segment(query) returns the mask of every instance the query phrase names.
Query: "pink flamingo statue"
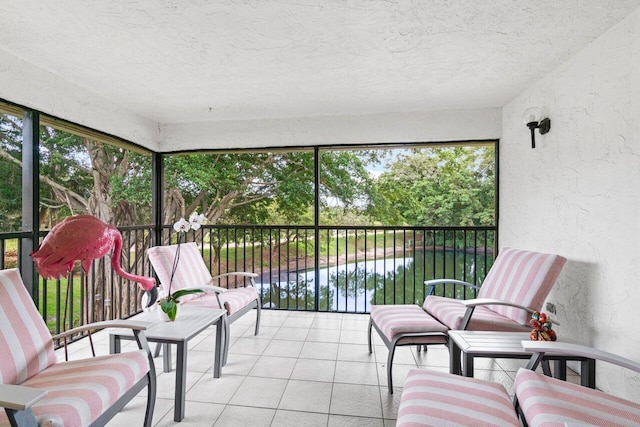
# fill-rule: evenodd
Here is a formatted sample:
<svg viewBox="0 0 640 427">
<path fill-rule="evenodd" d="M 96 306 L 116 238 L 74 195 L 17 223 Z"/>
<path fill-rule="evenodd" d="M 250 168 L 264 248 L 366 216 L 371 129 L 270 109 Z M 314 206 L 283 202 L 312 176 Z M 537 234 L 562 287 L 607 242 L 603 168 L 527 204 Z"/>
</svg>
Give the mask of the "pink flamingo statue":
<svg viewBox="0 0 640 427">
<path fill-rule="evenodd" d="M 58 278 L 62 276 L 66 277 L 73 268 L 76 260 L 79 260 L 85 272 L 89 272 L 93 260 L 106 256 L 113 247 L 113 254 L 111 260 L 113 269 L 119 276 L 137 283 L 147 293 L 143 298 L 147 303 L 148 308 L 157 300 L 157 291 L 155 279 L 148 277 L 133 275 L 128 273 L 122 269 L 120 262 L 122 246 L 122 235 L 116 227 L 106 224 L 94 216 L 88 215 L 80 215 L 67 218 L 52 228 L 36 251 L 30 253 L 40 275 L 46 278 Z"/>
</svg>

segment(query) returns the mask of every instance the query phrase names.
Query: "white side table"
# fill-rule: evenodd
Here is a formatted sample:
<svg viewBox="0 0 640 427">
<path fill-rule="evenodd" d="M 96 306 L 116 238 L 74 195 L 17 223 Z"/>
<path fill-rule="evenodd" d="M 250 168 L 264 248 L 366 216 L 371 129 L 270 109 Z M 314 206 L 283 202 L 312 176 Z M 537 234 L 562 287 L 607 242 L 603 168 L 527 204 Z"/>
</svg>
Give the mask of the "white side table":
<svg viewBox="0 0 640 427">
<path fill-rule="evenodd" d="M 461 330 L 450 330 L 449 334 L 450 344 L 450 372 L 473 378 L 475 357 L 527 359 L 531 358 L 532 352 L 528 352 L 523 349 L 521 342 L 530 340 L 529 333 L 525 332 L 465 331 Z M 590 358 L 576 356 L 546 355 L 542 360 L 554 360 L 554 377 L 566 380 L 566 361 L 575 360 L 581 362 L 581 385 L 595 389 L 595 360 Z M 462 365 L 462 371 L 459 370 Z"/>
<path fill-rule="evenodd" d="M 221 372 L 223 350 L 222 346 L 226 317 L 226 309 L 208 309 L 183 306 L 178 317 L 174 322 L 159 321 L 155 312 L 142 313 L 132 317 L 131 319 L 150 322 L 150 326 L 145 331 L 146 341 L 161 343 L 166 346 L 163 352 L 164 371 L 169 372 L 172 368 L 168 344 L 175 344 L 177 348 L 174 420 L 178 422 L 185 418 L 185 402 L 188 341 L 213 324 L 216 324 L 216 338 L 214 366 L 214 377 L 219 379 Z M 133 335 L 130 330 L 120 329 L 112 329 L 110 333 L 110 353 L 117 353 L 121 351 L 121 339 L 133 339 Z"/>
</svg>

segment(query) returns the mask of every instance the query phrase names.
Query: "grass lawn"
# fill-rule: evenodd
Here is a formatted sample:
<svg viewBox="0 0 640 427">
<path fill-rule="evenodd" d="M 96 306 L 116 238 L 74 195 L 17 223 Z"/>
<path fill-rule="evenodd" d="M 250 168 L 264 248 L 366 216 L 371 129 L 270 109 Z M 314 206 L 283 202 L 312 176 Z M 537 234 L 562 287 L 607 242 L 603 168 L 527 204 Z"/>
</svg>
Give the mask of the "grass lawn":
<svg viewBox="0 0 640 427">
<path fill-rule="evenodd" d="M 39 287 L 39 310 L 45 319 L 50 331 L 56 331 L 56 319 L 64 315 L 65 302 L 68 283 L 68 279 L 52 280 L 46 280 L 41 279 Z M 67 317 L 72 310 L 74 319 L 78 319 L 80 315 L 81 295 L 81 280 L 78 278 L 73 280 L 73 288 L 71 289 L 73 296 L 73 303 L 72 307 L 67 307 Z M 57 311 L 59 308 L 59 314 Z M 74 321 L 74 324 L 78 323 Z"/>
</svg>

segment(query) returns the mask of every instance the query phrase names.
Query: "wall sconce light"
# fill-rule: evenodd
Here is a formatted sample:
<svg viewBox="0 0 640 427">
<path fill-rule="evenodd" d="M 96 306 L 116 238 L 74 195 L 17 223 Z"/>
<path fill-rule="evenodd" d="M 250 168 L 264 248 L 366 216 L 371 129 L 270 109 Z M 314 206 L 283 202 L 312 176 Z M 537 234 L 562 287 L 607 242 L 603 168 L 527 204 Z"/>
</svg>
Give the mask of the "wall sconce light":
<svg viewBox="0 0 640 427">
<path fill-rule="evenodd" d="M 543 135 L 549 132 L 550 128 L 550 118 L 543 118 L 544 113 L 542 109 L 537 107 L 533 107 L 526 110 L 523 115 L 523 120 L 531 132 L 531 138 L 532 148 L 535 148 L 535 137 L 534 130 L 539 129 L 540 134 Z"/>
</svg>

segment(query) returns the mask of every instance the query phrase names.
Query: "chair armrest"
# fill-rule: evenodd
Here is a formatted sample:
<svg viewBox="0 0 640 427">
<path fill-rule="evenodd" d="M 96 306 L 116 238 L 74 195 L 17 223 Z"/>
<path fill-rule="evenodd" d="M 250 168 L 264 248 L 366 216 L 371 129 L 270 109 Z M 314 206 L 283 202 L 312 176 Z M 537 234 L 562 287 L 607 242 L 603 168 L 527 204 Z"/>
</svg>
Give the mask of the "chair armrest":
<svg viewBox="0 0 640 427">
<path fill-rule="evenodd" d="M 10 384 L 0 384 L 0 407 L 8 408 L 12 410 L 21 411 L 31 407 L 32 405 L 46 396 L 48 392 L 46 390 Z"/>
<path fill-rule="evenodd" d="M 481 288 L 470 283 L 459 280 L 451 279 L 434 279 L 430 280 L 424 281 L 424 285 L 430 288 L 424 295 L 432 295 L 435 289 L 435 286 L 439 284 L 451 284 L 460 285 L 478 290 Z"/>
<path fill-rule="evenodd" d="M 255 278 L 259 276 L 258 274 L 249 272 L 227 272 L 229 273 L 224 273 L 219 275 L 213 276 L 212 275 L 212 279 L 217 279 L 230 276 L 242 276 L 251 278 Z"/>
<path fill-rule="evenodd" d="M 196 288 L 193 288 L 194 289 L 200 289 L 206 293 L 214 293 L 219 294 L 228 291 L 228 289 L 222 287 L 211 285 L 203 285 L 205 286 L 200 286 Z M 187 289 L 192 289 L 192 288 L 184 288 Z"/>
<path fill-rule="evenodd" d="M 476 298 L 478 299 L 473 299 L 461 301 L 461 303 L 467 307 L 474 307 L 486 305 L 501 305 L 513 307 L 521 309 L 526 311 L 532 314 L 536 311 L 528 307 L 507 301 L 497 299 L 483 298 Z M 552 324 L 560 325 L 557 321 L 551 320 Z"/>
<path fill-rule="evenodd" d="M 131 329 L 134 335 L 140 349 L 145 350 L 149 355 L 152 363 L 152 356 L 144 332 L 147 328 L 149 324 L 148 322 L 125 319 L 118 319 L 116 320 L 96 322 L 80 326 L 58 334 L 52 337 L 52 340 L 63 340 L 64 344 L 64 348 L 65 360 L 68 360 L 67 341 L 67 337 L 87 331 L 92 354 L 95 358 L 96 354 L 92 338 L 91 331 L 109 328 Z"/>
<path fill-rule="evenodd" d="M 213 275 L 211 279 L 212 283 L 215 280 L 221 281 L 221 279 L 228 277 L 235 277 L 233 276 L 239 277 L 237 276 L 249 278 L 251 286 L 255 288 L 255 281 L 254 279 L 259 276 L 258 274 L 249 272 L 227 272 L 229 273 L 225 273 L 214 276 Z M 226 291 L 226 288 L 219 288 L 221 289 L 225 289 Z"/>
<path fill-rule="evenodd" d="M 129 320 L 123 319 L 125 320 L 116 320 L 96 322 L 80 326 L 58 334 L 52 337 L 54 340 L 63 338 L 87 331 L 99 330 L 107 328 L 123 328 L 143 331 L 147 329 L 148 322 Z"/>
<path fill-rule="evenodd" d="M 461 330 L 466 330 L 468 326 L 474 311 L 477 306 L 492 305 L 501 305 L 513 307 L 521 309 L 526 311 L 530 313 L 536 312 L 530 308 L 514 303 L 503 300 L 486 298 L 475 298 L 477 299 L 463 300 L 459 302 L 464 305 L 465 305 L 467 309 L 463 318 L 461 325 Z M 553 324 L 560 325 L 556 322 L 552 321 Z"/>
<path fill-rule="evenodd" d="M 557 341 L 553 342 L 545 341 L 522 341 L 521 344 L 524 350 L 528 352 L 545 354 L 550 355 L 571 355 L 599 360 L 627 368 L 640 373 L 640 363 L 615 354 L 583 345 L 566 342 Z"/>
<path fill-rule="evenodd" d="M 525 306 L 524 306 L 507 301 L 503 300 L 486 298 L 477 298 L 473 299 L 461 301 L 461 303 L 468 307 L 474 307 L 486 305 L 502 305 L 509 306 L 522 309 L 531 313 L 535 311 Z"/>
</svg>

